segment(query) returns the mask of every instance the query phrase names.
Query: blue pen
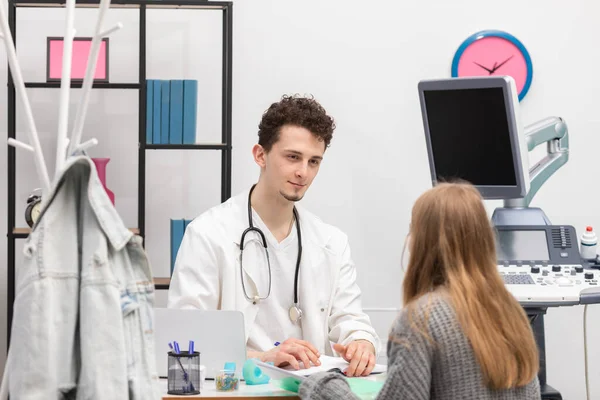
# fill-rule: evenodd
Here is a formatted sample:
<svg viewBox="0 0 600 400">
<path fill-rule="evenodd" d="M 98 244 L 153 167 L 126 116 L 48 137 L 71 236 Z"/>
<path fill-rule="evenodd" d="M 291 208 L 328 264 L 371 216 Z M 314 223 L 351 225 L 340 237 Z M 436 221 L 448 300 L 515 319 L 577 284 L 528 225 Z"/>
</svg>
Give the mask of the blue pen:
<svg viewBox="0 0 600 400">
<path fill-rule="evenodd" d="M 194 341 L 190 340 L 189 343 L 189 345 L 188 354 L 191 355 L 194 353 Z"/>
<path fill-rule="evenodd" d="M 279 346 L 280 344 L 280 342 L 276 341 L 274 344 L 274 346 Z"/>
<path fill-rule="evenodd" d="M 177 361 L 180 366 L 183 373 L 183 380 L 188 384 L 181 389 L 185 392 L 189 391 L 188 390 L 188 386 L 190 391 L 195 391 L 194 387 L 192 383 L 189 379 L 188 373 L 183 366 L 180 359 L 178 358 L 177 357 Z M 169 343 L 169 347 L 177 354 L 180 354 L 180 350 L 179 345 L 175 340 L 173 344 Z M 192 343 L 192 347 L 193 349 L 193 345 Z"/>
</svg>

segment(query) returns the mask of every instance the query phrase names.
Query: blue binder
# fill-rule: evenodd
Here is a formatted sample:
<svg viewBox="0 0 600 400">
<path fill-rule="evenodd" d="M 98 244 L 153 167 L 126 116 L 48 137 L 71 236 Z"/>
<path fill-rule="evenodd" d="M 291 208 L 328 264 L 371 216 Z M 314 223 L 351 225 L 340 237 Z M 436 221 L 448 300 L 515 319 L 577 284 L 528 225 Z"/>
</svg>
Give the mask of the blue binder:
<svg viewBox="0 0 600 400">
<path fill-rule="evenodd" d="M 183 238 L 184 234 L 184 219 L 170 219 L 171 241 L 171 260 L 170 275 L 172 276 L 174 270 L 177 254 Z"/>
<path fill-rule="evenodd" d="M 195 144 L 196 140 L 197 105 L 197 100 L 198 80 L 184 80 L 184 89 L 183 112 L 183 144 Z"/>
<path fill-rule="evenodd" d="M 162 80 L 161 83 L 161 131 L 160 138 L 161 136 L 160 144 L 167 144 L 169 143 L 170 107 L 170 82 L 167 80 Z"/>
<path fill-rule="evenodd" d="M 183 93 L 184 89 L 183 84 L 183 80 L 171 80 L 170 85 L 170 113 L 169 136 L 169 144 L 183 144 Z"/>
<path fill-rule="evenodd" d="M 160 136 L 161 128 L 161 80 L 153 80 L 153 144 L 161 144 L 161 134 Z"/>
<path fill-rule="evenodd" d="M 153 80 L 147 80 L 146 83 L 146 144 L 153 144 Z"/>
</svg>

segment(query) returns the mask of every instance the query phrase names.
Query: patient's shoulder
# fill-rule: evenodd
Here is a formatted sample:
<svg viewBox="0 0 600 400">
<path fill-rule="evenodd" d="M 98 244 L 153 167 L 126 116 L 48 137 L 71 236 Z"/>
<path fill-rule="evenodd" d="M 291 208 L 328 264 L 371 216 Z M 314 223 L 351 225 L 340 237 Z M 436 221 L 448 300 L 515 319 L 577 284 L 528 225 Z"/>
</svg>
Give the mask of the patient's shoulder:
<svg viewBox="0 0 600 400">
<path fill-rule="evenodd" d="M 414 300 L 409 305 L 405 306 L 396 320 L 391 333 L 403 336 L 427 332 L 427 334 L 433 337 L 439 337 L 441 333 L 445 332 L 454 331 L 458 326 L 458 320 L 451 299 L 445 290 L 441 289 L 425 294 Z"/>
</svg>

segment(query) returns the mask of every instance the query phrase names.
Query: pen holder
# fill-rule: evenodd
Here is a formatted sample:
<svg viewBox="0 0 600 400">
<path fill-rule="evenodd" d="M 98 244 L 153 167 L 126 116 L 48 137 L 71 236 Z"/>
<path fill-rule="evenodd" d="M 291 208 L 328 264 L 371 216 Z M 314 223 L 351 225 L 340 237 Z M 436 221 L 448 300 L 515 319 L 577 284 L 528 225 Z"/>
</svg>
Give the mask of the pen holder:
<svg viewBox="0 0 600 400">
<path fill-rule="evenodd" d="M 201 377 L 200 356 L 200 352 L 194 352 L 190 354 L 184 351 L 179 354 L 172 352 L 168 352 L 168 394 L 181 395 L 189 395 L 200 394 Z"/>
</svg>

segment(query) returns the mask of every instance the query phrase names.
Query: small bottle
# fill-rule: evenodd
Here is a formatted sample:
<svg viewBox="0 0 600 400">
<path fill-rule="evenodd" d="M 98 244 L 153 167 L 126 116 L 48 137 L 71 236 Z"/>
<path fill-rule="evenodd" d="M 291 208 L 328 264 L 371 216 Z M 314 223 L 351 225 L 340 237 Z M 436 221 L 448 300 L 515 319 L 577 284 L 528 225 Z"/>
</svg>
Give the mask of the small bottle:
<svg viewBox="0 0 600 400">
<path fill-rule="evenodd" d="M 580 252 L 581 258 L 588 260 L 596 260 L 597 245 L 598 241 L 596 234 L 591 226 L 587 226 L 585 231 L 581 237 L 580 244 Z"/>
</svg>

